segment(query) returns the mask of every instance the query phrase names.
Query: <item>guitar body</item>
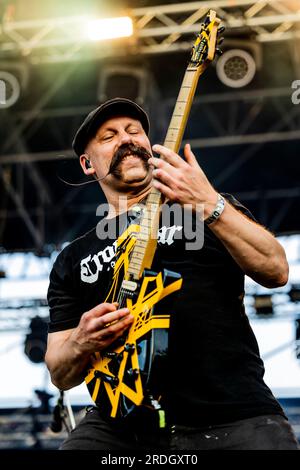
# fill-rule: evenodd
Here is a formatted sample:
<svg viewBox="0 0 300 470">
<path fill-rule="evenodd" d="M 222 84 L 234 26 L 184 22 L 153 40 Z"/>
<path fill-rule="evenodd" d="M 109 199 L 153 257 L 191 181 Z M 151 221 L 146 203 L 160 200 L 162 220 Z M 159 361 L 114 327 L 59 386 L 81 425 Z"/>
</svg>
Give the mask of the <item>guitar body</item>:
<svg viewBox="0 0 300 470">
<path fill-rule="evenodd" d="M 157 398 L 162 394 L 167 370 L 168 332 L 170 322 L 173 293 L 181 288 L 182 280 L 179 274 L 167 270 L 157 273 L 146 269 L 141 279 L 138 283 L 127 284 L 128 289 L 123 290 L 124 300 L 134 317 L 134 321 L 130 328 L 126 337 L 122 337 L 107 350 L 93 355 L 92 362 L 86 378 L 86 383 L 93 400 L 105 415 L 118 418 L 127 416 L 135 407 L 140 405 L 150 395 Z M 132 238 L 128 237 L 120 243 L 121 250 L 115 267 L 114 278 L 106 302 L 113 302 L 117 300 L 113 294 L 119 292 L 118 281 L 123 279 L 123 271 L 126 266 L 126 260 L 132 248 Z M 134 226 L 130 226 L 129 231 L 134 230 Z M 135 287 L 134 291 L 129 289 Z"/>
</svg>

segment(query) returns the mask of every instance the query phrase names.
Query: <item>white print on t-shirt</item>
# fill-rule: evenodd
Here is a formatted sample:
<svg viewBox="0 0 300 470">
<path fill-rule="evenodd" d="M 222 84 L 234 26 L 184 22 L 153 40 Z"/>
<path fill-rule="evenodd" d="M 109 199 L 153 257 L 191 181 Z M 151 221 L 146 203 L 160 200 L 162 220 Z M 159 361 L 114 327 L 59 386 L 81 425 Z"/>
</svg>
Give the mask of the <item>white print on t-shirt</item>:
<svg viewBox="0 0 300 470">
<path fill-rule="evenodd" d="M 111 246 L 107 246 L 104 250 L 100 251 L 92 256 L 91 254 L 85 258 L 81 260 L 81 281 L 88 283 L 93 283 L 97 281 L 100 272 L 103 271 L 103 267 L 108 265 L 115 255 L 117 247 L 117 240 Z"/>
<path fill-rule="evenodd" d="M 112 245 L 108 246 L 103 250 L 93 255 L 89 254 L 88 256 L 81 260 L 80 264 L 81 268 L 81 280 L 86 283 L 93 283 L 97 281 L 100 273 L 105 268 L 106 271 L 110 270 L 111 267 L 114 267 L 114 261 L 112 261 L 115 255 L 117 247 L 117 240 Z M 158 234 L 158 243 L 170 245 L 174 243 L 174 239 L 175 233 L 181 231 L 183 227 L 181 226 L 174 225 L 170 227 L 164 226 L 159 229 Z"/>
<path fill-rule="evenodd" d="M 174 225 L 170 227 L 162 226 L 158 231 L 158 243 L 162 244 L 166 244 L 170 245 L 174 243 L 174 236 L 176 231 L 182 231 L 183 226 L 180 226 Z"/>
</svg>

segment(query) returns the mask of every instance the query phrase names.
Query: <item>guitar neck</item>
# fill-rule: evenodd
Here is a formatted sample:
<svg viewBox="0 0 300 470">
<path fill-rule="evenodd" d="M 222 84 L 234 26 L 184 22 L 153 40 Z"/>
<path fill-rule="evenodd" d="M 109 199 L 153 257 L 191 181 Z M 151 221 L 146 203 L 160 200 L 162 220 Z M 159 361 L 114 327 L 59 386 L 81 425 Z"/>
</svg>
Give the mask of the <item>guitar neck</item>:
<svg viewBox="0 0 300 470">
<path fill-rule="evenodd" d="M 217 35 L 217 30 L 220 20 L 216 16 L 216 12 L 211 10 L 205 28 L 194 44 L 192 57 L 186 70 L 167 133 L 164 142 L 164 146 L 178 153 L 180 148 L 199 78 L 205 70 L 214 57 Z M 157 234 L 159 226 L 160 207 L 163 201 L 161 193 L 153 187 L 147 198 L 146 204 L 140 226 L 140 230 L 131 256 L 127 273 L 129 278 L 137 280 L 141 277 L 143 272 L 146 268 L 150 269 L 152 264 L 157 244 Z"/>
<path fill-rule="evenodd" d="M 164 143 L 164 146 L 178 153 L 180 148 L 189 115 L 199 78 L 204 68 L 203 66 L 194 67 L 192 66 L 188 66 L 184 76 L 182 84 L 175 106 L 168 130 L 166 136 Z"/>
<path fill-rule="evenodd" d="M 147 198 L 143 216 L 140 225 L 140 230 L 132 254 L 127 272 L 132 278 L 136 280 L 140 278 L 144 270 L 151 267 L 157 244 L 157 233 L 159 226 L 160 207 L 162 203 L 162 194 L 153 187 Z M 189 66 L 186 71 L 169 126 L 164 143 L 164 146 L 178 153 L 188 119 L 198 81 L 202 68 Z"/>
<path fill-rule="evenodd" d="M 216 12 L 212 11 L 210 13 L 210 18 L 211 22 L 207 29 L 210 31 L 210 39 L 207 52 L 207 60 L 199 63 L 198 61 L 199 55 L 202 52 L 200 39 L 195 42 L 200 46 L 198 51 L 194 44 L 194 50 L 192 58 L 186 70 L 179 94 L 176 103 L 171 120 L 164 143 L 164 146 L 178 153 L 180 148 L 195 93 L 199 78 L 204 72 L 209 64 L 214 58 L 217 35 L 217 28 L 220 23 L 220 19 L 216 17 Z"/>
</svg>

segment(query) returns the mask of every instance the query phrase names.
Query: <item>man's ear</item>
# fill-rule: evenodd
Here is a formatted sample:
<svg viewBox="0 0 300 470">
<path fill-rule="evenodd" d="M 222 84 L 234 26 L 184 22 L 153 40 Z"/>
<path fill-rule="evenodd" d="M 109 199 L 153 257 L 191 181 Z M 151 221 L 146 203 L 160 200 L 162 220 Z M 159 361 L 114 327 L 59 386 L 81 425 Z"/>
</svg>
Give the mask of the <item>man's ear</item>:
<svg viewBox="0 0 300 470">
<path fill-rule="evenodd" d="M 80 157 L 80 164 L 82 168 L 84 173 L 87 175 L 93 175 L 95 172 L 95 170 L 92 165 L 90 161 L 90 160 L 86 154 L 82 154 Z"/>
</svg>

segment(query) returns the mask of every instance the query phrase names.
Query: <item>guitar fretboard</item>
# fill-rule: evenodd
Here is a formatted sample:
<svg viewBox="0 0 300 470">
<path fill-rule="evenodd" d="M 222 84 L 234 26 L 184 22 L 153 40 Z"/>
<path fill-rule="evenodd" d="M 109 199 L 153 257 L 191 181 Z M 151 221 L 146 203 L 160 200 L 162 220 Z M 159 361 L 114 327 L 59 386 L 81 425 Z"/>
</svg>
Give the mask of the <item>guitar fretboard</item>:
<svg viewBox="0 0 300 470">
<path fill-rule="evenodd" d="M 183 81 L 176 103 L 164 143 L 164 145 L 177 153 L 179 151 L 181 143 L 190 111 L 196 88 L 199 76 L 201 71 L 199 67 L 193 67 L 189 66 L 186 71 Z"/>
<path fill-rule="evenodd" d="M 146 203 L 140 225 L 140 231 L 133 249 L 127 273 L 134 279 L 138 280 L 145 268 L 150 268 L 152 263 L 157 243 L 157 235 L 159 224 L 160 207 L 162 203 L 162 195 L 156 188 L 152 188 L 147 198 Z M 200 72 L 200 67 L 188 67 L 186 71 L 169 126 L 164 143 L 164 146 L 178 153 L 180 147 L 196 88 Z"/>
<path fill-rule="evenodd" d="M 205 70 L 209 62 L 213 60 L 215 51 L 217 32 L 217 28 L 220 21 L 216 16 L 216 12 L 211 10 L 208 30 L 203 33 L 205 40 L 201 36 L 195 43 L 191 60 L 186 70 L 165 139 L 164 146 L 178 153 L 180 148 L 199 78 Z M 137 240 L 132 252 L 127 273 L 136 280 L 140 279 L 144 270 L 151 267 L 157 244 L 157 237 L 159 225 L 160 208 L 163 199 L 161 193 L 153 187 L 147 198 L 145 210 L 141 220 L 140 231 L 137 235 Z M 207 57 L 203 59 L 202 55 L 207 47 Z M 211 37 L 208 41 L 208 33 Z"/>
</svg>

